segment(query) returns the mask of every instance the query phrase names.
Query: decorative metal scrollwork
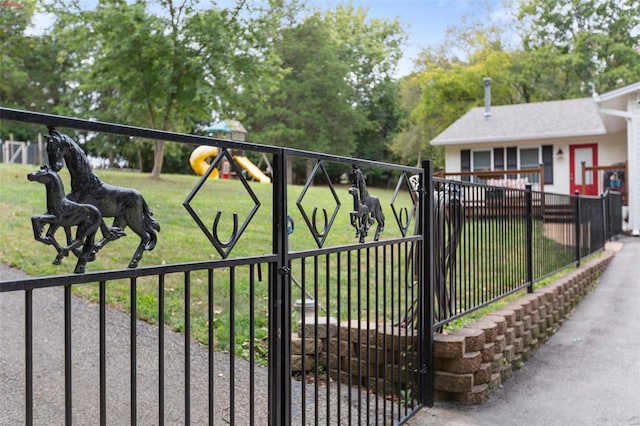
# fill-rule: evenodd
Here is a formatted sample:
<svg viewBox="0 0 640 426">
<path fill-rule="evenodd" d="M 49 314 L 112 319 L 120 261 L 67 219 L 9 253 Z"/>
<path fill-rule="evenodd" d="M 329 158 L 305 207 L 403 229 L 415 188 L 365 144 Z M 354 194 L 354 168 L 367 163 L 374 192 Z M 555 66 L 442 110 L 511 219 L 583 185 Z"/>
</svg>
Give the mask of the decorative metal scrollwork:
<svg viewBox="0 0 640 426">
<path fill-rule="evenodd" d="M 356 230 L 356 235 L 360 243 L 364 243 L 366 236 L 371 225 L 375 222 L 376 226 L 374 240 L 378 241 L 385 225 L 385 219 L 379 199 L 369 193 L 366 184 L 366 179 L 359 167 L 353 165 L 353 184 L 348 193 L 353 196 L 354 203 L 354 207 L 350 214 L 351 220 L 351 224 Z"/>
<path fill-rule="evenodd" d="M 391 207 L 395 218 L 403 237 L 405 237 L 408 233 L 410 225 L 416 214 L 418 199 L 417 194 L 419 183 L 419 177 L 416 175 L 409 177 L 404 171 L 400 177 L 396 186 L 391 202 Z M 411 201 L 411 205 L 410 209 L 405 206 L 401 207 L 396 207 L 396 201 L 404 189 L 410 194 Z"/>
<path fill-rule="evenodd" d="M 242 171 L 233 159 L 231 153 L 226 149 L 222 149 L 218 154 L 209 167 L 206 173 L 203 174 L 195 187 L 182 204 L 189 213 L 205 235 L 223 258 L 229 257 L 228 256 L 236 244 L 261 205 L 259 200 L 250 186 Z M 233 212 L 233 228 L 228 239 L 223 242 L 219 237 L 219 225 L 223 212 L 219 210 L 216 213 L 210 231 L 191 204 L 191 203 L 205 183 L 210 183 L 209 177 L 213 171 L 219 167 L 225 159 L 228 162 L 231 168 L 235 173 L 247 192 L 254 204 L 243 223 L 239 226 L 239 217 L 237 213 Z"/>
<path fill-rule="evenodd" d="M 322 247 L 327 237 L 340 208 L 341 204 L 330 178 L 326 170 L 319 160 L 315 165 L 296 203 L 308 227 L 318 246 Z M 310 219 L 303 206 L 303 200 L 309 188 L 313 183 L 318 173 L 322 173 L 321 174 L 328 184 L 328 187 L 336 204 L 330 217 L 326 208 L 322 209 L 323 224 L 322 229 L 318 226 L 317 218 L 318 207 L 314 207 Z"/>
</svg>

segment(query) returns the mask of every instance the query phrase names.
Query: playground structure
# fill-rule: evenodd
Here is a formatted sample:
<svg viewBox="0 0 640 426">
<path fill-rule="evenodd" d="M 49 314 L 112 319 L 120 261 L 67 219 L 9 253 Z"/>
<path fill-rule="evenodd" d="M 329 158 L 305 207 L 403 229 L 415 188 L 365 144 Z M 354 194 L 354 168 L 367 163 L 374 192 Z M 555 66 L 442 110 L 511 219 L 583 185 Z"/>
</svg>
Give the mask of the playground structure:
<svg viewBox="0 0 640 426">
<path fill-rule="evenodd" d="M 191 153 L 189 161 L 194 172 L 201 176 L 205 174 L 209 168 L 212 161 L 218 154 L 218 148 L 204 145 L 198 147 Z M 261 183 L 271 183 L 271 178 L 264 173 L 263 171 L 244 155 L 233 155 L 233 160 L 255 180 Z M 216 167 L 208 177 L 214 179 L 221 178 L 226 179 L 230 178 L 232 168 L 228 162 L 224 160 L 219 171 Z"/>
<path fill-rule="evenodd" d="M 201 130 L 211 135 L 220 138 L 244 142 L 246 137 L 247 131 L 239 121 L 230 119 L 220 121 Z M 189 161 L 191 166 L 195 173 L 201 176 L 206 173 L 218 154 L 218 148 L 209 146 L 199 146 L 191 153 Z M 250 177 L 261 183 L 271 183 L 271 178 L 264 173 L 261 169 L 245 156 L 238 152 L 236 155 L 232 155 L 232 159 L 240 167 L 247 172 Z M 223 158 L 220 164 L 220 170 L 214 169 L 209 176 L 209 178 L 216 179 L 221 177 L 226 180 L 231 177 L 233 169 L 226 158 Z M 266 164 L 268 173 L 272 170 L 271 166 L 265 154 L 262 154 L 260 165 L 263 160 Z"/>
</svg>

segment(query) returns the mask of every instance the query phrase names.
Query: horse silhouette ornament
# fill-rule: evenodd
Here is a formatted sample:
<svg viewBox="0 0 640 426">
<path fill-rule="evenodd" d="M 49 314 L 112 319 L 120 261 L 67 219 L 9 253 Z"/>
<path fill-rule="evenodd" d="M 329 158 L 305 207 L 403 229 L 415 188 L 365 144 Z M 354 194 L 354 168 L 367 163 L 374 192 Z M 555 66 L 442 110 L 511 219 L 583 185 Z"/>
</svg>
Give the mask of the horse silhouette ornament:
<svg viewBox="0 0 640 426">
<path fill-rule="evenodd" d="M 354 209 L 350 212 L 351 224 L 356 230 L 356 237 L 359 237 L 359 242 L 364 243 L 370 227 L 375 221 L 376 225 L 374 241 L 378 241 L 385 225 L 385 219 L 379 199 L 368 192 L 366 184 L 366 179 L 359 167 L 353 165 L 353 174 L 354 180 L 349 192 L 354 197 Z"/>
<path fill-rule="evenodd" d="M 103 219 L 100 227 L 103 237 L 94 247 L 94 254 L 108 243 L 125 235 L 124 230 L 128 225 L 140 238 L 140 242 L 128 266 L 130 268 L 137 267 L 145 250 L 149 251 L 153 249 L 158 241 L 156 233 L 160 231 L 159 223 L 153 218 L 153 214 L 140 192 L 134 189 L 115 186 L 104 183 L 93 171 L 85 153 L 74 140 L 65 134 L 59 132 L 51 128 L 47 140 L 47 149 L 49 164 L 54 171 L 60 171 L 65 163 L 71 178 L 71 192 L 66 196 L 69 200 L 79 203 L 95 205 L 103 217 L 114 217 L 112 227 L 107 227 Z"/>
<path fill-rule="evenodd" d="M 62 182 L 58 174 L 44 165 L 40 170 L 27 175 L 28 180 L 45 184 L 47 198 L 46 202 L 47 210 L 45 214 L 33 216 L 32 221 L 34 236 L 36 240 L 55 247 L 58 253 L 53 263 L 57 265 L 71 250 L 78 258 L 74 273 L 84 273 L 86 263 L 94 257 L 94 245 L 95 235 L 102 221 L 102 215 L 96 207 L 90 204 L 81 204 L 71 201 L 65 196 Z M 55 233 L 60 227 L 64 228 L 67 235 L 67 246 L 61 246 L 55 238 Z M 76 234 L 74 239 L 70 238 L 72 227 L 76 227 Z M 49 225 L 47 232 L 43 235 L 45 225 Z"/>
</svg>

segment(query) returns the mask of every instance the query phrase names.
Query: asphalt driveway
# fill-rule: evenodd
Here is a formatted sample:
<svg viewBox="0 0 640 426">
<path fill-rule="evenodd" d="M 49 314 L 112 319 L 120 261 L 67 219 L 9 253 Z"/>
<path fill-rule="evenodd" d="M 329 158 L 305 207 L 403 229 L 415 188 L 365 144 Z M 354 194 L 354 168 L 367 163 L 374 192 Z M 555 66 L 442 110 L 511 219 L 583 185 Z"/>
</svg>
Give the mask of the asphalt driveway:
<svg viewBox="0 0 640 426">
<path fill-rule="evenodd" d="M 623 237 L 621 250 L 615 256 L 593 291 L 577 307 L 573 315 L 532 357 L 521 370 L 515 370 L 512 378 L 506 381 L 501 389 L 491 395 L 488 402 L 480 406 L 468 407 L 437 402 L 435 408 L 424 408 L 407 423 L 412 426 L 431 425 L 456 425 L 601 426 L 640 426 L 640 238 Z"/>
</svg>

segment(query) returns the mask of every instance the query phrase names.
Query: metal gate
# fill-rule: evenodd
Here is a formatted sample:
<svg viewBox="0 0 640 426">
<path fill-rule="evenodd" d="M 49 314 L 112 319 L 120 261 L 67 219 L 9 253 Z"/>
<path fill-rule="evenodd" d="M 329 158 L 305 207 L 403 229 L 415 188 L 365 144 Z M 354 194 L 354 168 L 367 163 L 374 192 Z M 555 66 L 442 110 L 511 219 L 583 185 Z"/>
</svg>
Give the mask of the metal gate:
<svg viewBox="0 0 640 426">
<path fill-rule="evenodd" d="M 207 241 L 202 258 L 150 265 L 145 254 L 138 268 L 93 272 L 89 261 L 83 274 L 0 280 L 0 305 L 3 323 L 0 345 L 0 388 L 13 389 L 0 416 L 0 424 L 56 422 L 83 424 L 220 424 L 401 424 L 423 405 L 433 405 L 433 378 L 431 366 L 433 293 L 430 289 L 433 241 L 423 238 L 433 220 L 433 201 L 430 162 L 417 168 L 275 147 L 0 108 L 0 119 L 32 123 L 40 132 L 45 127 L 74 136 L 77 132 L 110 134 L 218 148 L 206 172 L 184 196 L 185 218 L 190 223 L 194 241 Z M 270 158 L 272 185 L 259 191 L 235 159 L 240 155 Z M 383 175 L 393 189 L 390 201 L 376 197 L 376 190 L 367 187 L 367 173 Z M 207 176 L 225 161 L 232 166 L 229 174 L 236 178 L 221 187 Z M 237 188 L 245 206 L 234 212 L 222 209 L 222 201 L 232 188 Z M 288 170 L 310 170 L 299 185 L 289 185 Z M 163 208 L 175 208 L 147 199 L 159 219 Z M 157 245 L 170 244 L 159 231 Z M 174 225 L 158 219 L 163 230 Z M 352 241 L 344 244 L 346 233 Z"/>
</svg>

